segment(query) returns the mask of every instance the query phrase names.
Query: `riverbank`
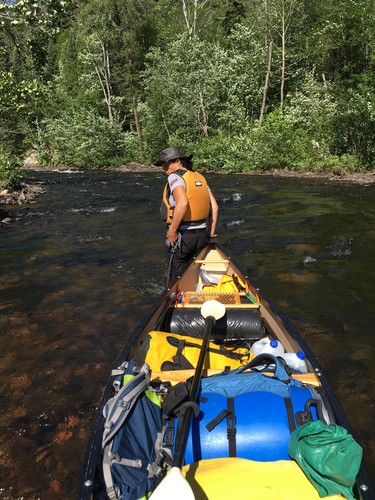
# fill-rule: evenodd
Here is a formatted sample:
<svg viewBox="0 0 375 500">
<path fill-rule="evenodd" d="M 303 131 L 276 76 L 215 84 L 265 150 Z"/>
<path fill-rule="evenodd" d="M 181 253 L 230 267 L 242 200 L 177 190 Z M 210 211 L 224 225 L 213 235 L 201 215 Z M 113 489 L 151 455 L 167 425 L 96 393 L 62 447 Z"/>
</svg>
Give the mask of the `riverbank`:
<svg viewBox="0 0 375 500">
<path fill-rule="evenodd" d="M 208 170 L 208 172 L 224 175 L 241 175 L 264 176 L 289 177 L 321 179 L 337 182 L 347 182 L 357 184 L 371 184 L 375 183 L 375 172 L 307 172 L 286 170 L 266 170 L 262 171 L 256 170 L 251 170 L 244 172 L 235 173 L 222 170 L 213 172 Z M 162 167 L 156 167 L 152 165 L 147 165 L 135 163 L 131 164 L 109 169 L 110 171 L 121 172 L 163 172 Z M 35 155 L 30 154 L 27 158 L 23 167 L 24 171 L 31 170 L 42 171 L 51 169 L 44 167 L 37 166 Z M 68 170 L 65 166 L 59 170 Z M 52 169 L 58 169 L 58 166 Z"/>
<path fill-rule="evenodd" d="M 330 172 L 325 172 L 321 173 L 315 172 L 297 172 L 285 170 L 278 171 L 274 170 L 275 171 L 247 172 L 251 175 L 272 176 L 294 178 L 292 177 L 301 178 L 318 179 L 331 181 L 334 182 L 344 182 L 348 183 L 366 185 L 375 183 L 375 173 L 371 172 L 342 172 L 338 173 Z"/>
<path fill-rule="evenodd" d="M 375 172 L 306 172 L 283 170 L 253 170 L 242 172 L 230 173 L 222 169 L 221 171 L 209 172 L 224 175 L 240 175 L 263 176 L 288 177 L 317 179 L 321 179 L 336 182 L 346 182 L 363 185 L 375 183 Z M 150 172 L 163 171 L 161 167 L 148 166 L 146 165 L 133 164 L 131 165 L 118 167 L 114 171 L 121 172 Z"/>
<path fill-rule="evenodd" d="M 237 175 L 266 176 L 296 178 L 320 179 L 334 182 L 349 183 L 361 185 L 375 184 L 375 172 L 304 172 L 284 170 L 267 170 L 263 171 L 253 170 L 242 172 L 231 173 L 221 170 L 222 171 L 208 172 L 223 175 Z M 6 189 L 0 192 L 0 205 L 19 204 L 31 203 L 35 198 L 45 191 L 41 186 L 37 185 L 36 186 L 23 182 L 18 189 L 11 191 Z M 150 165 L 134 164 L 129 164 L 117 168 L 109 169 L 113 172 L 125 173 L 128 172 L 163 172 L 162 168 Z M 34 164 L 29 162 L 22 168 L 25 172 L 30 171 L 67 170 L 66 167 L 60 169 L 55 167 L 51 169 Z"/>
</svg>

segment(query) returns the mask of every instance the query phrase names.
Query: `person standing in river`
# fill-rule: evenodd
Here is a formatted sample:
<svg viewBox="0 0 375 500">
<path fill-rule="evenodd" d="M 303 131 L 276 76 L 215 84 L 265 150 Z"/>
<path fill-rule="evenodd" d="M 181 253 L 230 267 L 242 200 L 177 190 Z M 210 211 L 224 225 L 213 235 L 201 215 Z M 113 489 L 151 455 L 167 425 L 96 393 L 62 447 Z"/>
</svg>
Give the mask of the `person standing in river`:
<svg viewBox="0 0 375 500">
<path fill-rule="evenodd" d="M 159 159 L 154 162 L 154 166 L 162 166 L 165 173 L 168 177 L 164 190 L 161 208 L 161 215 L 167 226 L 166 244 L 169 254 L 168 284 L 173 283 L 184 271 L 193 257 L 207 242 L 210 237 L 216 237 L 216 228 L 218 213 L 218 205 L 203 175 L 193 170 L 192 155 L 185 155 L 179 147 L 170 147 L 161 151 Z"/>
</svg>

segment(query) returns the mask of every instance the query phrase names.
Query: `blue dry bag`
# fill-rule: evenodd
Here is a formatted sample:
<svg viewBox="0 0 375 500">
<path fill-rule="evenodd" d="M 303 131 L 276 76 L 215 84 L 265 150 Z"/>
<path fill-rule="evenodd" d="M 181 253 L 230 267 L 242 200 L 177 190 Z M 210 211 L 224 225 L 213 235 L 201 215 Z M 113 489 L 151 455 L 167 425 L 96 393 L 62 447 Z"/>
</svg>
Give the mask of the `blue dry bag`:
<svg viewBox="0 0 375 500">
<path fill-rule="evenodd" d="M 321 417 L 322 402 L 319 393 L 311 386 L 305 385 L 288 375 L 281 361 L 273 356 L 263 354 L 253 359 L 249 364 L 236 370 L 202 379 L 200 399 L 200 414 L 193 420 L 185 456 L 185 463 L 191 463 L 205 459 L 233 456 L 260 461 L 272 461 L 289 459 L 288 446 L 291 432 L 303 421 L 307 419 L 315 420 Z M 273 378 L 258 371 L 244 371 L 248 368 L 254 368 L 265 363 L 275 371 Z"/>
</svg>

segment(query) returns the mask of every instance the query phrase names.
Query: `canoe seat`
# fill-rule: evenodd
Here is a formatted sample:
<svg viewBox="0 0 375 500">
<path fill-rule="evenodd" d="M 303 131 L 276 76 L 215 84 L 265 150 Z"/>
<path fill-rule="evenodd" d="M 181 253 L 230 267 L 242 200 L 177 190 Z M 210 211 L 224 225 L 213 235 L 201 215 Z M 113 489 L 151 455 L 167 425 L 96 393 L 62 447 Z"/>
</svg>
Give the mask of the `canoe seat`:
<svg viewBox="0 0 375 500">
<path fill-rule="evenodd" d="M 244 309 L 228 308 L 224 317 L 217 321 L 213 329 L 213 336 L 215 340 L 224 343 L 244 339 L 254 341 L 263 338 L 266 334 L 265 329 L 259 309 Z M 171 308 L 167 317 L 167 323 L 164 327 L 165 331 L 186 335 L 197 338 L 203 338 L 205 327 L 205 321 L 200 312 L 200 308 Z"/>
<path fill-rule="evenodd" d="M 175 306 L 178 308 L 191 308 L 201 307 L 203 303 L 209 300 L 215 300 L 224 304 L 228 308 L 238 308 L 240 304 L 242 309 L 247 309 L 249 308 L 254 309 L 259 309 L 260 304 L 257 301 L 257 297 L 254 297 L 254 302 L 250 302 L 247 297 L 245 301 L 241 300 L 245 295 L 241 292 L 236 292 L 232 291 L 228 292 L 218 291 L 185 291 L 183 297 L 183 301 Z"/>
</svg>

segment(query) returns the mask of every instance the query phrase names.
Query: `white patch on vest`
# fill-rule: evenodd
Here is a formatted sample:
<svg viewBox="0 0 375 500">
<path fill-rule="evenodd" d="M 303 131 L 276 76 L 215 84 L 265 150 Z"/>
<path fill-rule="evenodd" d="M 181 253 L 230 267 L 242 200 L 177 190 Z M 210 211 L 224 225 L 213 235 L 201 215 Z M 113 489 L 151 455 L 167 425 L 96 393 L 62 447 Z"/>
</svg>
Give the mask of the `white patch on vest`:
<svg viewBox="0 0 375 500">
<path fill-rule="evenodd" d="M 200 181 L 196 181 L 195 184 L 197 186 L 202 186 L 202 183 Z"/>
</svg>

